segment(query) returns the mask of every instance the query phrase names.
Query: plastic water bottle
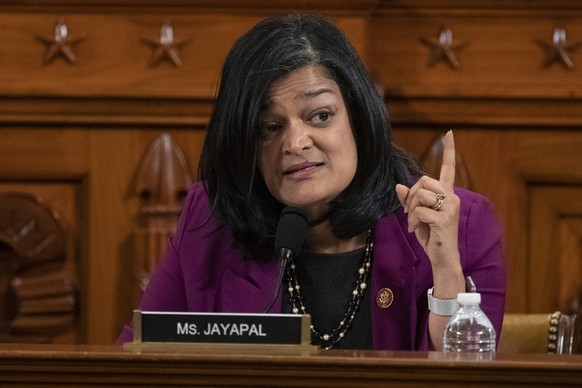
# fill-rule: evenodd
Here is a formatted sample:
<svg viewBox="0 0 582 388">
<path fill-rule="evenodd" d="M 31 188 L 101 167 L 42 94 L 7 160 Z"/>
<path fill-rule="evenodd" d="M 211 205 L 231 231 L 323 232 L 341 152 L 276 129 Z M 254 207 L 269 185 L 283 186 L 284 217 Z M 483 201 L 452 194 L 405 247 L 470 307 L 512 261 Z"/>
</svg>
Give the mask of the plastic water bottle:
<svg viewBox="0 0 582 388">
<path fill-rule="evenodd" d="M 493 358 L 496 347 L 496 332 L 491 322 L 480 308 L 481 296 L 479 293 L 459 293 L 457 297 L 457 301 L 459 308 L 449 321 L 445 329 L 443 339 L 443 351 L 451 356 L 455 353 L 477 353 L 481 354 L 480 359 Z"/>
</svg>

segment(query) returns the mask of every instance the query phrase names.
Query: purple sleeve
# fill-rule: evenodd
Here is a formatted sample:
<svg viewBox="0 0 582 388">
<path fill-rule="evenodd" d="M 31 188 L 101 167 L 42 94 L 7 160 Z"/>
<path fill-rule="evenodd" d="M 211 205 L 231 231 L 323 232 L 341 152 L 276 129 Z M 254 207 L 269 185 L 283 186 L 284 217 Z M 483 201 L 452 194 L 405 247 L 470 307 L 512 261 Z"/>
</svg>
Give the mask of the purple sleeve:
<svg viewBox="0 0 582 388">
<path fill-rule="evenodd" d="M 465 276 L 471 276 L 482 299 L 481 307 L 492 323 L 496 331 L 496 340 L 499 341 L 504 312 L 506 284 L 505 264 L 504 253 L 502 244 L 503 232 L 493 208 L 488 199 L 481 195 L 462 189 L 455 189 L 461 200 L 461 209 L 459 221 L 459 234 L 458 241 L 462 267 Z M 419 314 L 419 322 L 417 334 L 418 341 L 417 350 L 429 350 L 428 327 L 428 310 L 426 306 L 426 291 L 424 287 L 420 298 L 422 302 L 421 311 L 426 311 L 426 314 Z"/>
<path fill-rule="evenodd" d="M 476 196 L 469 208 L 465 217 L 461 217 L 459 228 L 459 247 L 461 252 L 465 252 L 461 259 L 465 274 L 471 276 L 482 299 L 481 307 L 492 323 L 496 331 L 496 337 L 499 342 L 504 312 L 506 285 L 506 278 L 504 253 L 502 244 L 503 232 L 495 213 L 489 201 L 485 197 Z"/>
</svg>

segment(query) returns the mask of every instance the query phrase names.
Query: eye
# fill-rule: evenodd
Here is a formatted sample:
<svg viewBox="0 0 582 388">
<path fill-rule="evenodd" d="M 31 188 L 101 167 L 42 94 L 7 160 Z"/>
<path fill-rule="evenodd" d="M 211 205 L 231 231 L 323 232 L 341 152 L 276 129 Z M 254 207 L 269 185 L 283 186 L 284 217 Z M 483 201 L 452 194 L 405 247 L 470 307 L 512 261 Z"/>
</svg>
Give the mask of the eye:
<svg viewBox="0 0 582 388">
<path fill-rule="evenodd" d="M 262 136 L 267 136 L 271 134 L 276 133 L 281 127 L 282 126 L 276 123 L 264 123 L 260 125 L 260 132 Z"/>
<path fill-rule="evenodd" d="M 328 122 L 331 118 L 333 115 L 333 113 L 326 111 L 315 113 L 311 120 L 314 124 L 324 124 Z"/>
</svg>

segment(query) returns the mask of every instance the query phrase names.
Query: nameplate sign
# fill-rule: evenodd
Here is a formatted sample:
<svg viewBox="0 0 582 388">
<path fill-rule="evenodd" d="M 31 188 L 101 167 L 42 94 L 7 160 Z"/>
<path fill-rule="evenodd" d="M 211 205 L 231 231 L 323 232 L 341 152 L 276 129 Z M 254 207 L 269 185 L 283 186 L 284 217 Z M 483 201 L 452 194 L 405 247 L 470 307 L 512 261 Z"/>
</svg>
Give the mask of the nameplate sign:
<svg viewBox="0 0 582 388">
<path fill-rule="evenodd" d="M 310 343 L 310 316 L 306 315 L 282 314 L 246 314 L 224 313 L 149 312 L 136 310 L 134 314 L 134 343 L 196 343 L 233 344 L 268 344 L 291 345 L 305 345 Z"/>
</svg>

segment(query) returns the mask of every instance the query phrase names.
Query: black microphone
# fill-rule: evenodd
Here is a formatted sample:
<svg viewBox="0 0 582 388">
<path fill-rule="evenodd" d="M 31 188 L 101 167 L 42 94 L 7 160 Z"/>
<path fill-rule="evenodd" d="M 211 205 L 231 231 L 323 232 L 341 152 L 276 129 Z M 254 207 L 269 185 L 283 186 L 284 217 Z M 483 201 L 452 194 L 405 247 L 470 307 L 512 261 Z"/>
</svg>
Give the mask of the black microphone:
<svg viewBox="0 0 582 388">
<path fill-rule="evenodd" d="M 279 221 L 275 237 L 275 249 L 281 260 L 279 273 L 275 292 L 271 301 L 264 312 L 269 313 L 277 297 L 281 287 L 283 275 L 287 264 L 290 259 L 296 256 L 299 252 L 307 235 L 308 226 L 306 213 L 303 209 L 295 207 L 285 207 L 282 212 Z"/>
<path fill-rule="evenodd" d="M 275 238 L 275 249 L 281 259 L 287 260 L 297 255 L 299 252 L 307 235 L 307 217 L 305 212 L 303 209 L 295 207 L 287 207 L 283 209 L 280 217 Z"/>
</svg>

